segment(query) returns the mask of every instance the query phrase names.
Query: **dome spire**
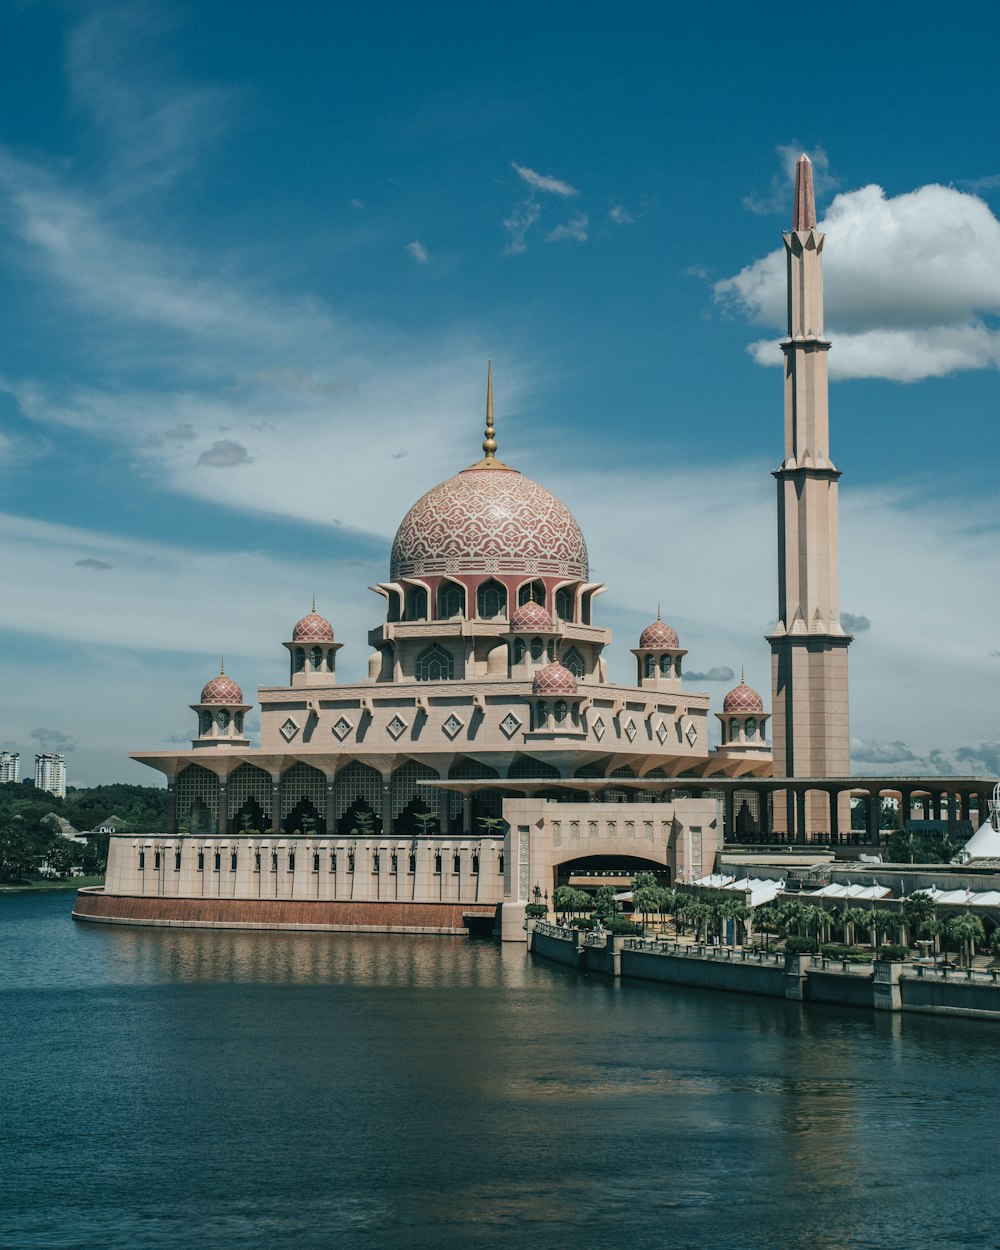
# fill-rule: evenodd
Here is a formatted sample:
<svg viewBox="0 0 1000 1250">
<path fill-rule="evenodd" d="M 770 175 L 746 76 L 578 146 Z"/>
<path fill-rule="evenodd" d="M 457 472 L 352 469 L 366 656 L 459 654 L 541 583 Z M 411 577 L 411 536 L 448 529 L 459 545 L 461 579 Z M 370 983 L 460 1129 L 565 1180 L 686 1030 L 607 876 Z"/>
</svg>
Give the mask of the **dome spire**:
<svg viewBox="0 0 1000 1250">
<path fill-rule="evenodd" d="M 497 443 L 494 416 L 492 380 L 492 360 L 488 364 L 486 408 L 486 424 L 482 446 L 484 454 L 483 459 L 468 467 L 475 470 L 486 469 L 501 469 L 511 471 L 516 471 L 496 458 Z"/>
</svg>

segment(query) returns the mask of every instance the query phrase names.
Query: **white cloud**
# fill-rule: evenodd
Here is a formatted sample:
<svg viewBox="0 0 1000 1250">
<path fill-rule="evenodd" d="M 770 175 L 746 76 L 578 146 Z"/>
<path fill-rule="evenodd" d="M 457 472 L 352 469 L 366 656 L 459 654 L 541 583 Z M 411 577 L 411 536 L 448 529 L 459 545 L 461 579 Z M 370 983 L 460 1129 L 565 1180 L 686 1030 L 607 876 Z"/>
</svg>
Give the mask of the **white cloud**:
<svg viewBox="0 0 1000 1250">
<path fill-rule="evenodd" d="M 635 220 L 635 216 L 619 204 L 614 206 L 609 210 L 608 215 L 609 219 L 616 224 L 620 225 L 633 223 Z"/>
<path fill-rule="evenodd" d="M 512 166 L 521 178 L 533 189 L 563 197 L 570 197 L 579 194 L 578 190 L 566 182 L 551 176 L 542 175 L 531 169 L 519 165 L 515 162 L 511 162 Z"/>
<path fill-rule="evenodd" d="M 424 244 L 417 240 L 405 245 L 406 252 L 418 263 L 424 265 L 429 264 L 429 254 Z"/>
<path fill-rule="evenodd" d="M 1000 223 L 982 200 L 952 188 L 932 185 L 889 199 L 880 187 L 870 186 L 836 196 L 820 228 L 828 235 L 824 251 L 827 332 L 835 343 L 829 362 L 831 378 L 878 377 L 907 381 L 1000 364 L 1000 332 L 986 320 L 1000 313 Z M 715 297 L 722 309 L 785 330 L 785 263 L 783 250 L 774 252 L 715 285 Z M 758 363 L 778 365 L 782 359 L 775 340 L 760 340 L 748 349 Z"/>
<path fill-rule="evenodd" d="M 576 214 L 566 222 L 554 228 L 546 237 L 546 242 L 556 242 L 566 240 L 571 240 L 584 243 L 588 238 L 588 215 L 581 212 Z"/>
</svg>

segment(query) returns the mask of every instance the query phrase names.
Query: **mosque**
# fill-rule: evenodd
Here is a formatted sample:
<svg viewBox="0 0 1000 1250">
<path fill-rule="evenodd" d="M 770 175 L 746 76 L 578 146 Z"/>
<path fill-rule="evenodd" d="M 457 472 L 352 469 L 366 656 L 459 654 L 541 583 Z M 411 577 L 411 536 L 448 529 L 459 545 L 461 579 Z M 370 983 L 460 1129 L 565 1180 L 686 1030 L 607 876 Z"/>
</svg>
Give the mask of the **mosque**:
<svg viewBox="0 0 1000 1250">
<path fill-rule="evenodd" d="M 590 579 L 586 541 L 577 520 L 551 492 L 499 458 L 490 371 L 482 457 L 424 494 L 403 516 L 393 542 L 387 580 L 374 585 L 385 619 L 370 631 L 367 679 L 338 685 L 334 625 L 313 607 L 289 632 L 287 684 L 259 689 L 260 746 L 253 746 L 243 730 L 252 705 L 232 677 L 220 670 L 191 706 L 197 723 L 190 750 L 132 754 L 167 777 L 170 815 L 162 837 L 113 837 L 104 890 L 80 891 L 75 915 L 110 922 L 452 933 L 497 926 L 506 940 L 523 940 L 525 905 L 566 883 L 582 886 L 623 881 L 648 868 L 664 883 L 695 880 L 712 871 L 725 838 L 843 831 L 847 804 L 860 779 L 848 777 L 847 648 L 838 607 L 837 471 L 829 456 L 821 233 L 816 230 L 811 167 L 804 156 L 798 166 L 792 231 L 786 232 L 789 324 L 785 342 L 785 456 L 778 470 L 779 611 L 772 637 L 773 750 L 766 737 L 770 715 L 760 695 L 741 681 L 721 702 L 721 745 L 709 745 L 710 697 L 682 685 L 685 650 L 676 631 L 658 615 L 636 639 L 634 684 L 610 683 L 605 655 L 612 634 L 599 624 L 598 600 L 607 588 Z M 870 803 L 898 781 L 866 782 Z"/>
</svg>

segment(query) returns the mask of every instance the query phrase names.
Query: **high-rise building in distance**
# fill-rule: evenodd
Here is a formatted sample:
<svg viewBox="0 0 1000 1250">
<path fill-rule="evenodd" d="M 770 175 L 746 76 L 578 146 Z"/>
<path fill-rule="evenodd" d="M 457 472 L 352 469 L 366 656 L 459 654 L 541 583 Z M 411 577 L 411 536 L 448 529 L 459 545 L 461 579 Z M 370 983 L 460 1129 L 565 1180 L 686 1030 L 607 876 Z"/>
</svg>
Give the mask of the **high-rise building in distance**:
<svg viewBox="0 0 1000 1250">
<path fill-rule="evenodd" d="M 20 778 L 20 756 L 18 752 L 5 750 L 0 753 L 0 784 L 11 782 L 18 782 Z"/>
<path fill-rule="evenodd" d="M 62 798 L 66 796 L 66 776 L 65 757 L 59 754 L 49 753 L 35 755 L 35 785 L 37 789 L 43 790 Z"/>
</svg>

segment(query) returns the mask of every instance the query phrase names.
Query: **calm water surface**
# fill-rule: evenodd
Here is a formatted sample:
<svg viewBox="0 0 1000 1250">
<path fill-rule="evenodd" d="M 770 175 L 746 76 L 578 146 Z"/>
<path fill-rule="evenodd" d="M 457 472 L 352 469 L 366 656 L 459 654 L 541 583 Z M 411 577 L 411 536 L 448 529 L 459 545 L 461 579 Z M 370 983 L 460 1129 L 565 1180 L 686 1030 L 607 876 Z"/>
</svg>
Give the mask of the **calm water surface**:
<svg viewBox="0 0 1000 1250">
<path fill-rule="evenodd" d="M 588 978 L 526 959 L 523 950 L 462 939 L 154 931 L 74 924 L 69 895 L 0 897 L 0 1247 L 114 1250 L 367 1247 L 600 1247 L 855 1248 L 986 1247 L 1000 1245 L 995 1198 L 1000 1080 L 1000 1030 L 988 1023 L 897 1017 Z"/>
</svg>

